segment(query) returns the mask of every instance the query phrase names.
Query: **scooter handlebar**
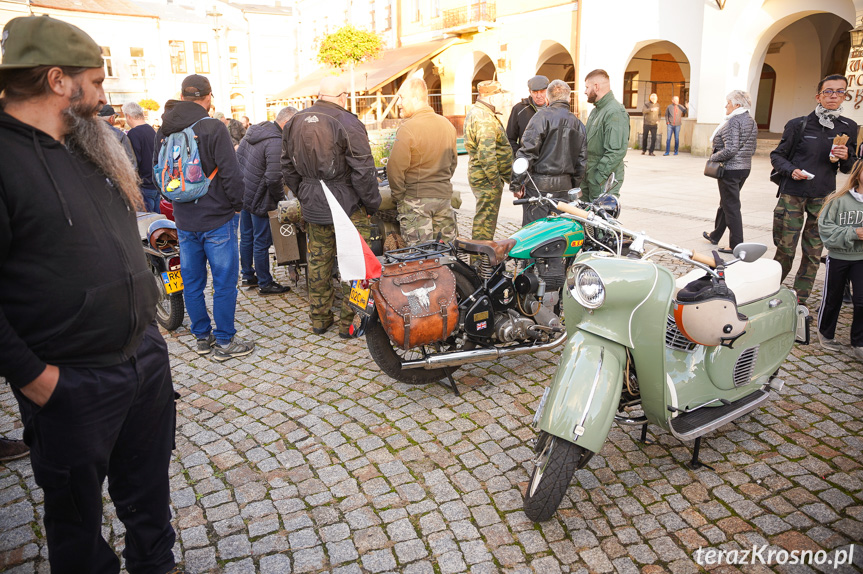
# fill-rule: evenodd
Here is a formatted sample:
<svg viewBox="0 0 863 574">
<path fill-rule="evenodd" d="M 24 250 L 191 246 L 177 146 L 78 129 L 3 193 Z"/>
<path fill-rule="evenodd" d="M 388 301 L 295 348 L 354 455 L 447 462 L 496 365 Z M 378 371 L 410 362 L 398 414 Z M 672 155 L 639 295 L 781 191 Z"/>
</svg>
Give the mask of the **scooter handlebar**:
<svg viewBox="0 0 863 574">
<path fill-rule="evenodd" d="M 691 260 L 701 263 L 708 266 L 712 268 L 716 268 L 716 262 L 712 256 L 699 253 L 693 251 L 691 258 Z"/>
<path fill-rule="evenodd" d="M 531 202 L 531 198 L 519 198 L 521 199 L 516 199 L 513 201 L 513 205 L 521 205 L 526 204 Z"/>
<path fill-rule="evenodd" d="M 570 204 L 563 202 L 558 202 L 555 208 L 559 211 L 585 219 L 588 219 L 591 214 L 587 211 L 573 206 Z"/>
</svg>

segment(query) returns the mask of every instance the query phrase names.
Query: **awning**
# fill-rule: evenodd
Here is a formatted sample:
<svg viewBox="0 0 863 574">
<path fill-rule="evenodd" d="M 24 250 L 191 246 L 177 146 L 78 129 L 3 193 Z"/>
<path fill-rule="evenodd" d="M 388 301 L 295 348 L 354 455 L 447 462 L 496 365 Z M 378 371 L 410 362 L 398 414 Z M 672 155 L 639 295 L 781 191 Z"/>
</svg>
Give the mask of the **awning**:
<svg viewBox="0 0 863 574">
<path fill-rule="evenodd" d="M 359 65 L 355 69 L 355 87 L 358 94 L 373 93 L 402 75 L 421 65 L 461 40 L 457 38 L 449 38 L 383 51 L 379 58 Z M 329 69 L 320 69 L 305 77 L 293 85 L 272 97 L 271 100 L 283 100 L 317 95 L 321 80 L 328 76 L 342 73 Z"/>
</svg>

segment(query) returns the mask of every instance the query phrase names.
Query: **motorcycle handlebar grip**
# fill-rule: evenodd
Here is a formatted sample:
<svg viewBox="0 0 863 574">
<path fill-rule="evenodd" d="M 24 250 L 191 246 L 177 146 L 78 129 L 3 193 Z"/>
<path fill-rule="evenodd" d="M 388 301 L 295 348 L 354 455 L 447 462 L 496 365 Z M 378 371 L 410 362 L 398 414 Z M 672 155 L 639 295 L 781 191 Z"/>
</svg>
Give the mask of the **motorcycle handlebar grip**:
<svg viewBox="0 0 863 574">
<path fill-rule="evenodd" d="M 589 217 L 590 213 L 584 210 L 563 202 L 557 202 L 556 208 L 558 211 L 586 219 Z"/>
<path fill-rule="evenodd" d="M 692 253 L 691 260 L 710 266 L 710 267 L 715 269 L 716 263 L 713 257 L 709 255 L 706 255 L 695 252 Z"/>
<path fill-rule="evenodd" d="M 526 204 L 530 202 L 530 198 L 519 198 L 521 199 L 516 199 L 513 201 L 513 205 L 519 205 Z"/>
</svg>

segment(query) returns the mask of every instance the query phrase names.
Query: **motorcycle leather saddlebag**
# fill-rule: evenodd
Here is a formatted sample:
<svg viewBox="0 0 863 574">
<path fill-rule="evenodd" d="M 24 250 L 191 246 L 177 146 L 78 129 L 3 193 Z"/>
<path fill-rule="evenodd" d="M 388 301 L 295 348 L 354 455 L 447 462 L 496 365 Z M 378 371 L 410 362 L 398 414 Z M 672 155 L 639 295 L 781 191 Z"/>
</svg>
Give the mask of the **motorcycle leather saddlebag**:
<svg viewBox="0 0 863 574">
<path fill-rule="evenodd" d="M 459 317 L 456 296 L 456 279 L 449 268 L 440 264 L 438 259 L 421 260 L 388 264 L 383 267 L 382 278 L 371 286 L 376 309 L 381 323 L 392 342 L 405 350 L 447 339 L 456 327 Z"/>
</svg>

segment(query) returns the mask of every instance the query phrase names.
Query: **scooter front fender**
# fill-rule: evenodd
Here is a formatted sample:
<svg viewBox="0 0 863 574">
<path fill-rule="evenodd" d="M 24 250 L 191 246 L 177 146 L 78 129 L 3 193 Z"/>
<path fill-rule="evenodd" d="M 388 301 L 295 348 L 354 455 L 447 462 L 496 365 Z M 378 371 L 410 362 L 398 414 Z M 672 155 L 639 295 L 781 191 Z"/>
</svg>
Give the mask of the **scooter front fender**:
<svg viewBox="0 0 863 574">
<path fill-rule="evenodd" d="M 580 446 L 595 453 L 600 450 L 606 439 L 619 404 L 623 381 L 623 370 L 626 364 L 626 350 L 622 345 L 583 331 L 576 331 L 570 338 L 564 349 L 553 381 L 543 404 L 539 420 L 539 429 Z"/>
</svg>

